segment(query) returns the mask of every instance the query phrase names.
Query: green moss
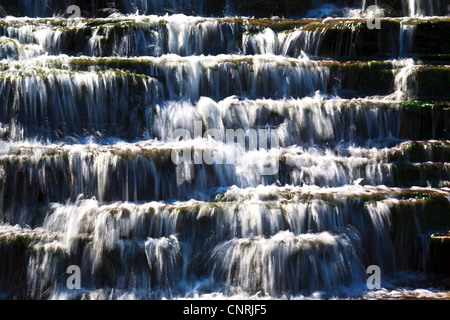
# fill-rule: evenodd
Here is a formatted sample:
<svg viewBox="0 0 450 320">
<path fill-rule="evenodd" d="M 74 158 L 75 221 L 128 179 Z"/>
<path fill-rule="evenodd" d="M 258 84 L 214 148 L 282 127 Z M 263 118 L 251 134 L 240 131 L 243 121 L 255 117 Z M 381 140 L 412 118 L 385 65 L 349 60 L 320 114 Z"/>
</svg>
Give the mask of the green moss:
<svg viewBox="0 0 450 320">
<path fill-rule="evenodd" d="M 139 67 L 151 67 L 155 65 L 151 60 L 147 59 L 139 58 L 93 58 L 83 57 L 81 58 L 70 58 L 70 66 L 87 67 L 103 67 L 112 68 L 129 69 L 127 70 L 134 69 L 139 69 Z"/>
<path fill-rule="evenodd" d="M 255 32 L 263 30 L 269 28 L 276 32 L 280 32 L 294 29 L 305 24 L 304 20 L 277 19 L 276 19 L 249 19 L 245 21 L 245 25 L 250 32 Z"/>
<path fill-rule="evenodd" d="M 450 250 L 450 232 L 446 234 L 445 233 L 437 234 L 433 234 L 430 238 L 432 244 L 442 245 L 448 247 Z"/>
<path fill-rule="evenodd" d="M 262 201 L 274 201 L 278 200 L 278 195 L 276 194 L 266 194 L 268 195 L 264 195 L 260 197 Z"/>
<path fill-rule="evenodd" d="M 175 209 L 178 210 L 179 213 L 183 215 L 187 213 L 191 212 L 190 208 L 186 207 L 180 207 Z"/>
<path fill-rule="evenodd" d="M 12 244 L 18 243 L 16 244 L 22 244 L 26 246 L 28 246 L 33 240 L 34 239 L 30 236 L 26 235 L 9 235 L 5 236 L 0 236 L 0 243 L 3 242 L 4 242 Z"/>
<path fill-rule="evenodd" d="M 125 210 L 122 210 L 121 214 L 121 218 L 128 219 L 130 218 L 131 214 L 131 212 L 127 209 L 123 209 Z"/>
<path fill-rule="evenodd" d="M 197 21 L 196 20 L 196 25 L 198 25 L 204 23 L 208 21 L 207 19 L 201 19 Z"/>
<path fill-rule="evenodd" d="M 31 232 L 29 233 L 16 233 L 4 234 L 0 235 L 0 243 L 7 243 L 13 247 L 19 247 L 26 248 L 33 244 L 38 243 L 45 241 L 52 241 L 57 239 L 56 235 L 52 237 L 36 234 Z"/>
<path fill-rule="evenodd" d="M 0 37 L 0 46 L 4 46 L 11 45 L 15 47 L 16 49 L 17 47 L 17 42 L 15 40 L 5 37 Z"/>
<path fill-rule="evenodd" d="M 446 101 L 450 100 L 450 92 L 448 84 L 450 83 L 450 68 L 446 67 L 438 66 L 427 66 L 418 68 L 417 74 L 417 78 L 419 90 L 418 95 L 420 99 L 425 99 Z"/>
<path fill-rule="evenodd" d="M 405 108 L 406 111 L 411 112 L 422 112 L 423 110 L 427 110 L 427 111 L 434 106 L 434 104 L 429 102 L 419 101 L 405 101 L 400 104 Z"/>
</svg>

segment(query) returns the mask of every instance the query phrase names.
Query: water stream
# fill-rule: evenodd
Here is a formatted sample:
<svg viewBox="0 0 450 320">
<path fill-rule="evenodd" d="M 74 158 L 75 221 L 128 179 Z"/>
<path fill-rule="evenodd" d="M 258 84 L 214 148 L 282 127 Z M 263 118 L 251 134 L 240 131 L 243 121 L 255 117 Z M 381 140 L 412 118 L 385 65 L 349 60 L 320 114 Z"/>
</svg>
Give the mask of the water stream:
<svg viewBox="0 0 450 320">
<path fill-rule="evenodd" d="M 248 8 L 238 1 L 117 1 L 102 3 L 81 6 L 84 18 L 68 19 L 62 16 L 68 6 L 79 1 L 23 0 L 0 9 L 8 15 L 0 23 L 0 298 L 39 299 L 158 299 L 269 298 L 448 299 L 450 203 L 449 45 L 439 46 L 448 41 L 450 19 L 444 16 L 440 1 L 407 1 L 388 8 L 383 0 L 376 3 L 394 16 L 382 17 L 382 30 L 369 30 L 365 11 L 372 1 L 355 1 L 347 8 L 342 1 L 321 2 L 319 6 L 298 8 L 288 1 L 281 7 Z M 383 287 L 372 291 L 366 285 L 368 266 L 380 266 Z M 66 269 L 73 264 L 81 269 L 81 289 L 68 289 Z"/>
</svg>

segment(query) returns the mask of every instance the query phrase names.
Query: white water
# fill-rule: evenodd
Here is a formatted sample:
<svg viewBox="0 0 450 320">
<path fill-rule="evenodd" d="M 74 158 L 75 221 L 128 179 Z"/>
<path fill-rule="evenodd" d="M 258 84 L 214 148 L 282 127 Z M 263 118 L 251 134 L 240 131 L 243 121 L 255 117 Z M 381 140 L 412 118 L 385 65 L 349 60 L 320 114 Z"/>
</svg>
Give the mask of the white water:
<svg viewBox="0 0 450 320">
<path fill-rule="evenodd" d="M 422 114 L 414 114 L 402 103 L 416 98 L 419 91 L 417 73 L 427 66 L 409 57 L 414 55 L 414 28 L 399 18 L 399 57 L 384 62 L 393 82 L 383 95 L 369 96 L 350 85 L 364 80 L 364 75 L 345 74 L 347 65 L 320 56 L 326 42 L 328 24 L 343 32 L 331 46 L 333 60 L 355 57 L 361 21 L 354 20 L 322 19 L 287 30 L 276 31 L 275 25 L 260 27 L 255 19 L 204 18 L 178 14 L 162 16 L 117 16 L 91 21 L 81 19 L 68 23 L 58 18 L 44 20 L 7 18 L 1 31 L 0 68 L 1 121 L 0 164 L 0 252 L 13 268 L 26 274 L 25 279 L 16 280 L 18 272 L 9 270 L 9 278 L 0 278 L 0 295 L 17 296 L 11 290 L 17 283 L 31 299 L 212 299 L 243 298 L 247 299 L 448 298 L 441 288 L 416 289 L 398 282 L 397 273 L 412 269 L 411 280 L 422 278 L 429 262 L 430 234 L 436 231 L 426 224 L 430 212 L 442 218 L 450 206 L 450 165 L 446 156 L 450 141 L 430 139 L 420 126 Z M 277 132 L 281 146 L 254 150 L 208 137 L 194 137 L 196 121 L 204 130 L 215 129 L 222 134 L 228 129 L 252 130 L 269 128 Z M 200 2 L 162 1 L 128 1 L 128 12 L 173 9 L 177 12 L 206 10 Z M 237 162 L 208 164 L 174 163 L 172 156 L 187 150 Z M 65 271 L 68 263 L 77 263 L 82 270 L 83 288 L 75 293 L 65 287 Z M 367 266 L 376 264 L 383 269 L 383 288 L 374 292 L 365 288 Z M 409 16 L 423 16 L 437 9 L 421 2 L 408 2 Z M 175 129 L 186 129 L 192 137 L 179 142 L 170 137 Z M 309 13 L 313 16 L 339 14 L 339 8 L 327 7 Z M 267 163 L 275 159 L 279 166 L 275 175 L 264 175 Z M 72 31 L 81 47 L 73 49 L 66 38 Z M 364 14 L 365 3 L 361 11 L 345 10 L 352 18 Z M 11 257 L 17 253 L 24 257 L 22 265 Z M 436 120 L 430 127 L 434 136 L 439 127 Z M 356 98 L 344 100 L 345 88 Z M 31 12 L 42 12 L 29 2 Z M 227 10 L 234 11 L 232 3 L 227 1 Z"/>
<path fill-rule="evenodd" d="M 407 8 L 407 12 L 410 17 L 417 17 L 430 16 L 439 15 L 436 13 L 440 11 L 440 1 L 436 0 L 407 0 L 406 3 Z"/>
<path fill-rule="evenodd" d="M 405 100 L 413 100 L 417 91 L 416 72 L 417 68 L 416 61 L 412 59 L 404 59 L 402 60 L 394 61 L 394 64 L 398 66 L 399 68 L 395 77 L 394 83 L 395 85 L 395 92 L 391 95 L 389 97 L 400 101 Z"/>
<path fill-rule="evenodd" d="M 345 284 L 351 287 L 364 280 L 365 270 L 357 252 L 363 250 L 362 236 L 378 246 L 371 260 L 387 268 L 394 263 L 394 246 L 401 245 L 392 243 L 387 235 L 390 228 L 391 210 L 397 205 L 395 200 L 389 200 L 390 196 L 405 190 L 377 187 L 346 186 L 332 189 L 312 187 L 300 188 L 293 187 L 279 188 L 269 187 L 243 190 L 235 188 L 224 195 L 229 198 L 233 194 L 241 199 L 230 206 L 225 203 L 216 205 L 191 200 L 185 203 L 164 204 L 155 202 L 138 205 L 131 203 L 116 203 L 102 206 L 97 200 L 79 200 L 72 205 L 53 204 L 41 228 L 34 231 L 13 227 L 0 227 L 0 234 L 5 233 L 12 237 L 31 234 L 42 241 L 46 239 L 56 239 L 46 244 L 35 244 L 36 256 L 29 264 L 35 283 L 31 282 L 32 296 L 39 296 L 39 285 L 45 276 L 49 281 L 57 274 L 59 266 L 53 261 L 60 255 L 68 255 L 80 241 L 92 241 L 92 245 L 85 249 L 82 270 L 87 273 L 100 274 L 104 260 L 110 253 L 118 251 L 123 258 L 114 264 L 124 263 L 125 271 L 116 283 L 119 293 L 122 287 L 131 289 L 128 283 L 138 281 L 139 285 L 129 293 L 136 298 L 149 297 L 148 288 L 156 286 L 161 289 L 175 286 L 191 292 L 187 295 L 198 294 L 202 297 L 214 297 L 207 291 L 221 288 L 221 278 L 226 284 L 226 292 L 232 296 L 253 293 L 262 298 L 267 294 L 271 296 L 286 290 L 311 293 L 325 288 L 325 292 L 338 294 L 340 285 Z M 300 203 L 266 202 L 260 199 L 273 192 L 293 192 L 302 197 L 306 192 L 324 196 L 326 200 Z M 362 194 L 379 196 L 385 194 L 386 201 L 366 206 L 359 216 L 354 215 L 354 210 L 347 197 Z M 190 276 L 202 262 L 217 276 L 209 280 L 191 282 Z M 147 261 L 149 267 L 148 271 L 135 272 L 141 258 Z M 189 246 L 180 246 L 180 240 L 197 248 L 192 252 Z M 366 298 L 372 298 L 381 292 L 367 293 Z M 190 224 L 190 232 L 186 234 L 185 224 Z M 448 191 L 432 191 L 449 196 Z M 58 296 L 71 293 L 63 290 Z M 331 194 L 336 202 L 329 202 Z M 347 229 L 349 223 L 356 228 Z"/>
<path fill-rule="evenodd" d="M 278 19 L 268 19 L 260 26 L 261 20 L 249 18 L 202 18 L 178 14 L 169 16 L 122 16 L 113 18 L 97 19 L 95 25 L 83 19 L 67 20 L 58 18 L 42 19 L 36 22 L 27 18 L 5 18 L 6 25 L 0 29 L 0 35 L 5 46 L 0 53 L 0 58 L 18 59 L 38 56 L 45 53 L 53 55 L 62 54 L 73 55 L 134 57 L 139 56 L 161 56 L 167 54 L 174 54 L 187 57 L 192 56 L 230 54 L 271 54 L 296 58 L 304 53 L 318 60 L 323 55 L 350 58 L 355 56 L 359 47 L 364 45 L 359 38 L 361 29 L 366 27 L 366 23 L 358 16 L 347 19 L 335 19 L 297 20 L 293 27 L 288 25 L 286 30 L 274 30 L 269 27 L 278 23 Z M 428 17 L 416 18 L 412 20 L 408 18 L 397 19 L 392 22 L 399 22 L 399 35 L 400 57 L 407 57 L 414 54 L 415 30 L 417 21 L 433 21 Z M 388 55 L 392 54 L 388 47 L 380 46 L 380 50 Z M 72 37 L 77 43 L 76 47 L 71 46 L 67 37 Z M 332 33 L 339 29 L 341 33 L 338 38 Z M 324 38 L 331 42 L 324 45 Z"/>
<path fill-rule="evenodd" d="M 399 53 L 400 57 L 410 56 L 412 54 L 413 50 L 413 44 L 415 33 L 417 27 L 414 25 L 408 25 L 407 22 L 409 20 L 405 20 L 401 22 L 400 26 L 401 30 L 400 29 L 399 44 Z"/>
</svg>

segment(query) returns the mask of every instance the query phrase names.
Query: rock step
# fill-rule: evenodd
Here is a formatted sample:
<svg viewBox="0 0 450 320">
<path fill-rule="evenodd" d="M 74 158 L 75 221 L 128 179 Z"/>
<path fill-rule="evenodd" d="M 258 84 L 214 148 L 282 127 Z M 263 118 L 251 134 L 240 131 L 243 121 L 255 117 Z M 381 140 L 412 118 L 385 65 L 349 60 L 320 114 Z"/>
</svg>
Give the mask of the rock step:
<svg viewBox="0 0 450 320">
<path fill-rule="evenodd" d="M 251 291 L 258 288 L 275 296 L 286 289 L 275 284 L 290 287 L 285 278 L 269 279 L 265 282 L 258 282 L 259 277 L 267 277 L 272 273 L 264 267 L 265 260 L 257 257 L 272 257 L 280 269 L 286 264 L 299 263 L 302 256 L 328 257 L 325 262 L 348 271 L 341 263 L 350 263 L 355 277 L 365 273 L 364 265 L 377 264 L 386 272 L 426 267 L 426 234 L 450 226 L 450 213 L 449 190 L 385 188 L 352 186 L 343 188 L 291 187 L 261 187 L 245 190 L 233 188 L 223 194 L 218 194 L 213 202 L 191 201 L 168 204 L 155 202 L 143 204 L 127 203 L 101 204 L 95 200 L 79 200 L 72 204 L 52 204 L 41 227 L 33 230 L 5 225 L 0 226 L 0 261 L 12 261 L 1 268 L 0 285 L 8 292 L 16 293 L 17 288 L 29 288 L 28 295 L 42 297 L 56 289 L 60 277 L 54 277 L 71 264 L 79 265 L 83 271 L 83 286 L 119 286 L 121 290 L 140 289 L 164 290 L 183 277 L 181 270 L 186 269 L 191 276 L 197 279 L 205 275 L 212 276 L 216 281 L 245 286 Z M 315 290 L 325 285 L 319 279 L 326 270 L 316 264 L 316 277 L 311 281 L 293 276 L 296 282 L 291 292 Z M 244 263 L 260 268 L 261 272 L 249 274 L 242 269 L 238 257 L 245 257 Z M 226 263 L 235 265 L 237 270 L 230 279 L 225 272 L 229 269 Z M 349 278 L 331 277 L 329 281 L 348 284 Z M 260 255 L 262 249 L 271 251 L 271 255 Z M 303 269 L 313 267 L 308 263 L 301 263 Z M 8 276 L 8 272 L 14 268 L 14 277 Z M 36 268 L 48 264 L 53 268 Z M 195 252 L 189 250 L 194 245 Z M 16 255 L 22 259 L 12 259 Z"/>
<path fill-rule="evenodd" d="M 430 255 L 431 256 L 430 261 L 431 269 L 436 272 L 442 274 L 450 275 L 450 231 L 445 232 L 436 233 L 431 236 Z"/>
<path fill-rule="evenodd" d="M 306 57 L 295 59 L 269 55 L 247 56 L 224 55 L 211 57 L 182 57 L 170 55 L 157 58 L 133 58 L 43 57 L 22 62 L 0 62 L 0 94 L 4 102 L 2 108 L 12 105 L 30 106 L 36 111 L 41 104 L 63 110 L 67 108 L 67 104 L 85 105 L 90 111 L 98 107 L 96 92 L 106 95 L 101 104 L 117 110 L 117 104 L 126 106 L 129 102 L 125 99 L 138 99 L 133 105 L 144 105 L 169 100 L 188 99 L 195 102 L 202 96 L 207 96 L 217 101 L 235 95 L 252 99 L 265 98 L 279 99 L 288 98 L 298 98 L 314 95 L 318 90 L 323 94 L 338 94 L 343 97 L 355 98 L 376 95 L 386 95 L 395 100 L 419 99 L 425 101 L 444 101 L 450 99 L 447 84 L 450 80 L 450 67 L 446 65 L 441 66 L 416 64 L 413 60 L 391 61 L 351 62 L 313 61 Z M 30 86 L 42 88 L 40 93 L 26 89 Z M 114 99 L 105 94 L 111 90 L 118 95 Z M 119 90 L 130 90 L 129 94 L 122 94 Z M 65 102 L 64 108 L 57 105 Z"/>
<path fill-rule="evenodd" d="M 0 173 L 3 182 L 0 187 L 2 216 L 2 221 L 10 223 L 36 224 L 43 215 L 36 207 L 52 202 L 74 201 L 80 194 L 90 198 L 94 196 L 101 201 L 143 201 L 200 198 L 208 195 L 208 190 L 235 185 L 246 187 L 275 184 L 332 186 L 336 187 L 358 183 L 368 185 L 449 187 L 450 183 L 450 164 L 446 162 L 433 162 L 429 160 L 444 160 L 448 145 L 430 143 L 428 147 L 440 150 L 430 153 L 424 149 L 422 156 L 415 156 L 419 152 L 403 144 L 392 149 L 337 148 L 334 152 L 311 148 L 305 149 L 297 147 L 246 152 L 242 148 L 213 141 L 192 140 L 184 143 L 141 142 L 136 144 L 119 143 L 112 146 L 91 145 L 39 146 L 2 145 L 3 153 L 0 157 Z M 416 159 L 428 162 L 409 162 L 412 157 Z"/>
<path fill-rule="evenodd" d="M 366 19 L 264 19 L 242 18 L 206 18 L 178 15 L 169 17 L 160 17 L 154 16 L 130 18 L 84 19 L 75 21 L 63 19 L 8 19 L 0 22 L 0 41 L 3 45 L 0 51 L 0 58 L 21 59 L 46 53 L 54 55 L 60 54 L 98 56 L 160 56 L 164 54 L 175 54 L 183 56 L 200 55 L 236 54 L 243 53 L 248 55 L 267 53 L 295 57 L 301 55 L 302 51 L 313 57 L 331 58 L 341 60 L 376 60 L 400 57 L 415 57 L 433 62 L 442 60 L 438 55 L 450 55 L 450 45 L 446 40 L 450 30 L 450 17 L 414 18 L 407 19 L 393 18 L 381 18 L 381 30 L 368 28 Z"/>
<path fill-rule="evenodd" d="M 2 140 L 19 141 L 36 138 L 70 142 L 81 141 L 90 135 L 102 140 L 106 137 L 114 137 L 129 140 L 152 137 L 164 141 L 168 140 L 176 129 L 186 129 L 192 137 L 198 136 L 194 129 L 199 127 L 201 136 L 209 129 L 219 129 L 225 137 L 226 129 L 259 130 L 266 128 L 277 129 L 281 146 L 300 145 L 335 145 L 343 141 L 361 145 L 369 140 L 380 141 L 384 139 L 449 139 L 449 102 L 397 102 L 386 99 L 329 99 L 319 96 L 296 99 L 277 100 L 265 99 L 252 100 L 229 97 L 218 102 L 202 96 L 196 104 L 185 101 L 167 101 L 156 104 L 151 98 L 158 97 L 161 87 L 155 79 L 125 73 L 109 72 L 88 73 L 85 80 L 63 76 L 56 86 L 55 78 L 41 83 L 46 87 L 53 83 L 60 91 L 51 90 L 46 97 L 44 88 L 32 94 L 25 83 L 17 85 L 24 90 L 23 105 L 6 100 L 0 112 Z M 98 94 L 109 98 L 101 103 L 97 103 Z M 17 95 L 19 90 L 9 90 Z M 73 94 L 66 102 L 67 94 Z M 3 86 L 5 92 L 9 87 Z"/>
</svg>

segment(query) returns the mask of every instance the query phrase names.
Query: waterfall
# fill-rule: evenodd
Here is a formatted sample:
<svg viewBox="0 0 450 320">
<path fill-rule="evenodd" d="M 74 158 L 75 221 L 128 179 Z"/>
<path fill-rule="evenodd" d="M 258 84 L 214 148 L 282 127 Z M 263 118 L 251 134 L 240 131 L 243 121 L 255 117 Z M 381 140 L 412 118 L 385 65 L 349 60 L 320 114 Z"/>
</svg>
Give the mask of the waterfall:
<svg viewBox="0 0 450 320">
<path fill-rule="evenodd" d="M 407 12 L 409 17 L 416 17 L 431 16 L 438 15 L 435 13 L 440 12 L 440 1 L 434 0 L 409 0 L 406 2 L 407 6 Z"/>
<path fill-rule="evenodd" d="M 395 91 L 393 95 L 400 100 L 410 100 L 414 98 L 415 92 L 417 92 L 417 84 L 415 80 L 416 71 L 416 67 L 414 59 L 405 59 L 397 61 L 397 64 L 400 68 L 395 78 Z"/>
<path fill-rule="evenodd" d="M 411 25 L 405 24 L 405 21 L 402 21 L 400 24 L 399 48 L 399 56 L 402 57 L 409 56 L 413 52 L 413 48 L 412 48 L 414 40 L 414 35 L 416 30 L 416 26 L 415 25 Z"/>
<path fill-rule="evenodd" d="M 440 1 L 375 2 L 383 11 L 381 30 L 368 28 L 366 10 L 371 3 L 366 1 L 294 2 L 263 0 L 247 3 L 240 1 L 119 0 L 91 2 L 18 0 L 15 4 L 1 5 L 0 29 L 0 299 L 202 299 L 214 298 L 265 299 L 444 299 L 449 288 L 443 280 L 448 274 L 448 243 L 450 224 L 450 163 L 448 34 L 449 18 L 443 15 Z M 381 288 L 372 290 L 367 284 L 369 266 L 381 268 Z M 77 270 L 81 287 L 68 286 L 68 270 Z M 68 18 L 67 6 L 79 5 L 82 17 Z"/>
</svg>

